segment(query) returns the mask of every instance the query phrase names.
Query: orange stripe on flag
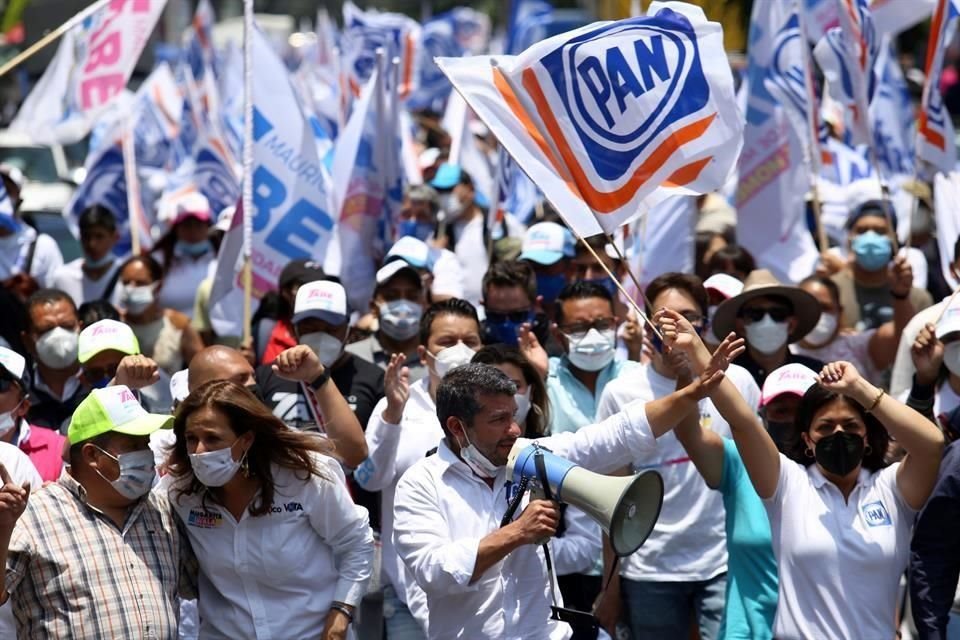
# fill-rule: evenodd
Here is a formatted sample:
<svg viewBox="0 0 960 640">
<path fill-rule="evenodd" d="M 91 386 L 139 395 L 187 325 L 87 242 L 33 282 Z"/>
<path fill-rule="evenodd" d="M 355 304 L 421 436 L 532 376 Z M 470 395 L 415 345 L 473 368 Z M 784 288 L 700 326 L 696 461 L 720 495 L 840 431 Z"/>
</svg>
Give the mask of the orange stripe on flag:
<svg viewBox="0 0 960 640">
<path fill-rule="evenodd" d="M 413 66 L 414 48 L 415 44 L 412 34 L 408 33 L 405 39 L 403 61 L 403 80 L 400 88 L 399 95 L 400 99 L 406 99 L 412 90 L 413 84 Z"/>
<path fill-rule="evenodd" d="M 928 120 L 926 112 L 920 109 L 918 119 L 918 129 L 921 135 L 929 142 L 933 145 L 942 150 L 945 150 L 945 138 L 939 133 L 927 127 Z"/>
<path fill-rule="evenodd" d="M 569 147 L 532 70 L 528 68 L 523 71 L 523 85 L 533 99 L 536 109 L 544 119 L 548 134 L 553 139 L 583 198 L 596 213 L 611 213 L 628 204 L 639 188 L 653 176 L 670 158 L 682 146 L 703 135 L 716 117 L 715 113 L 681 128 L 668 137 L 650 154 L 646 160 L 621 187 L 611 192 L 603 192 L 595 189 L 577 161 L 575 154 Z"/>
<path fill-rule="evenodd" d="M 673 187 L 682 187 L 687 185 L 697 179 L 704 168 L 713 160 L 713 155 L 709 157 L 699 160 L 682 167 L 676 171 L 661 185 L 668 188 Z"/>
</svg>

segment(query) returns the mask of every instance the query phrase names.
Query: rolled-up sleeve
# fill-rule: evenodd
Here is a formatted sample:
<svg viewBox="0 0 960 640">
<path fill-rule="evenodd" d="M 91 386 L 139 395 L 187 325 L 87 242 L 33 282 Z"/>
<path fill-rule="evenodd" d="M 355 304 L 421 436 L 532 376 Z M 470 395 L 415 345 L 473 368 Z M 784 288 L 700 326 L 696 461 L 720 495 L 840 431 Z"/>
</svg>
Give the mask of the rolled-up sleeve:
<svg viewBox="0 0 960 640">
<path fill-rule="evenodd" d="M 382 420 L 382 413 L 386 406 L 385 400 L 381 400 L 372 413 L 365 432 L 368 449 L 368 456 L 357 468 L 353 474 L 355 480 L 363 488 L 369 491 L 380 491 L 391 485 L 396 479 L 396 459 L 400 439 L 401 425 L 388 423 Z"/>
<path fill-rule="evenodd" d="M 649 425 L 646 414 L 644 401 L 638 400 L 625 406 L 623 410 L 598 423 L 583 427 L 575 432 L 567 432 L 539 440 L 540 444 L 562 457 L 589 470 L 599 473 L 610 473 L 648 455 L 656 449 L 656 442 Z"/>
<path fill-rule="evenodd" d="M 426 481 L 431 476 L 407 472 L 401 479 L 398 485 L 395 499 L 393 540 L 398 554 L 414 577 L 418 585 L 427 593 L 449 594 L 473 591 L 477 586 L 470 584 L 476 561 L 480 538 L 462 538 L 451 542 L 449 528 L 440 509 L 440 500 L 435 487 Z"/>
</svg>

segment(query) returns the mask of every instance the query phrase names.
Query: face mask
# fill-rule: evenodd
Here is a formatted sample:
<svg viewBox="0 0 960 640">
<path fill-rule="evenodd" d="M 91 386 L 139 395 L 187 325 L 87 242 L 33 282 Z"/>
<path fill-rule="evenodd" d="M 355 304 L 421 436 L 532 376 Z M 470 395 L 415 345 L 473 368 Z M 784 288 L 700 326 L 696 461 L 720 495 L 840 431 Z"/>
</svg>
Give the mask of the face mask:
<svg viewBox="0 0 960 640">
<path fill-rule="evenodd" d="M 222 449 L 198 454 L 188 454 L 193 472 L 198 481 L 208 487 L 222 487 L 232 479 L 240 468 L 250 448 L 245 451 L 239 460 L 234 460 L 232 454 L 233 444 Z"/>
<path fill-rule="evenodd" d="M 822 347 L 828 344 L 835 335 L 838 323 L 838 317 L 835 313 L 822 312 L 817 324 L 805 337 L 804 340 L 815 347 Z"/>
<path fill-rule="evenodd" d="M 402 221 L 397 225 L 397 238 L 411 236 L 425 242 L 433 233 L 434 226 L 433 223 L 419 221 L 411 219 Z"/>
<path fill-rule="evenodd" d="M 100 451 L 118 463 L 120 474 L 116 480 L 108 480 L 97 468 L 97 473 L 105 480 L 121 495 L 132 500 L 142 497 L 150 491 L 156 479 L 155 462 L 154 454 L 150 449 L 146 449 L 122 454 L 116 456 L 98 447 Z"/>
<path fill-rule="evenodd" d="M 943 362 L 952 375 L 960 376 L 960 341 L 949 342 L 944 348 Z"/>
<path fill-rule="evenodd" d="M 518 347 L 518 342 L 519 330 L 524 322 L 518 322 L 508 319 L 496 323 L 486 318 L 481 325 L 484 344 L 496 344 L 500 343 L 514 347 Z M 533 317 L 529 316 L 527 322 L 531 321 Z"/>
<path fill-rule="evenodd" d="M 599 285 L 608 291 L 612 297 L 617 296 L 619 292 L 615 283 L 611 277 L 605 276 L 607 277 L 584 280 L 587 282 Z"/>
<path fill-rule="evenodd" d="M 23 401 L 21 400 L 12 410 L 2 414 L 0 414 L 0 436 L 7 434 L 12 429 L 16 427 L 18 420 L 14 415 L 21 405 Z"/>
<path fill-rule="evenodd" d="M 154 284 L 141 286 L 131 285 L 123 285 L 121 289 L 120 303 L 126 311 L 137 316 L 142 313 L 154 303 Z"/>
<path fill-rule="evenodd" d="M 102 258 L 95 260 L 84 254 L 84 266 L 89 269 L 93 270 L 103 268 L 113 263 L 114 257 L 111 252 L 107 252 Z"/>
<path fill-rule="evenodd" d="M 212 249 L 211 243 L 207 240 L 191 243 L 178 240 L 176 241 L 174 251 L 179 255 L 190 257 L 198 257 L 203 255 Z"/>
<path fill-rule="evenodd" d="M 452 369 L 470 362 L 475 354 L 474 350 L 467 346 L 462 342 L 458 342 L 456 345 L 443 349 L 435 356 L 430 354 L 434 361 L 434 369 L 438 377 L 442 378 Z"/>
<path fill-rule="evenodd" d="M 855 255 L 856 263 L 866 271 L 877 271 L 885 267 L 892 258 L 892 245 L 889 237 L 877 233 L 871 230 L 856 236 L 850 245 Z"/>
<path fill-rule="evenodd" d="M 524 393 L 518 393 L 514 395 L 517 408 L 515 418 L 518 424 L 524 424 L 531 405 L 530 394 L 530 389 L 529 386 Z"/>
<path fill-rule="evenodd" d="M 537 295 L 542 296 L 544 303 L 553 303 L 566 284 L 565 276 L 562 274 L 549 275 L 545 274 L 537 274 Z"/>
<path fill-rule="evenodd" d="M 112 378 L 111 376 L 104 376 L 97 380 L 91 380 L 86 377 L 87 381 L 91 388 L 96 389 L 102 389 L 108 387 L 109 383 Z"/>
<path fill-rule="evenodd" d="M 422 311 L 421 305 L 407 300 L 400 299 L 383 303 L 379 307 L 379 317 L 380 329 L 389 337 L 398 341 L 404 341 L 412 338 L 417 335 Z"/>
<path fill-rule="evenodd" d="M 315 352 L 323 366 L 327 368 L 331 367 L 341 354 L 343 349 L 343 345 L 336 337 L 324 332 L 313 332 L 300 336 L 299 343 L 308 346 Z"/>
<path fill-rule="evenodd" d="M 784 421 L 775 421 L 765 420 L 765 426 L 771 438 L 776 445 L 779 451 L 787 451 L 791 444 L 796 440 L 797 436 L 794 431 L 794 426 L 792 422 Z"/>
<path fill-rule="evenodd" d="M 593 372 L 599 371 L 608 365 L 614 358 L 615 333 L 613 329 L 602 332 L 592 328 L 578 341 L 568 335 L 567 337 L 570 342 L 570 349 L 567 357 L 571 363 L 580 370 Z"/>
<path fill-rule="evenodd" d="M 464 430 L 464 437 L 468 443 L 466 447 L 461 446 L 460 455 L 462 459 L 478 476 L 488 479 L 495 477 L 500 467 L 495 465 L 474 446 L 466 435 L 466 430 Z"/>
<path fill-rule="evenodd" d="M 788 330 L 787 321 L 777 323 L 766 313 L 762 320 L 746 325 L 746 340 L 748 344 L 762 354 L 769 355 L 774 353 L 786 344 L 788 336 Z"/>
<path fill-rule="evenodd" d="M 59 370 L 68 368 L 77 362 L 78 346 L 78 334 L 74 331 L 70 331 L 60 327 L 55 327 L 38 338 L 36 342 L 36 349 L 39 360 L 48 367 Z"/>
<path fill-rule="evenodd" d="M 447 214 L 451 220 L 459 217 L 465 208 L 464 204 L 460 198 L 451 191 L 451 192 L 442 197 L 441 207 Z"/>
<path fill-rule="evenodd" d="M 858 435 L 841 431 L 825 437 L 816 442 L 814 448 L 816 462 L 825 470 L 838 476 L 845 476 L 861 464 L 863 458 L 865 446 L 864 438 Z"/>
</svg>

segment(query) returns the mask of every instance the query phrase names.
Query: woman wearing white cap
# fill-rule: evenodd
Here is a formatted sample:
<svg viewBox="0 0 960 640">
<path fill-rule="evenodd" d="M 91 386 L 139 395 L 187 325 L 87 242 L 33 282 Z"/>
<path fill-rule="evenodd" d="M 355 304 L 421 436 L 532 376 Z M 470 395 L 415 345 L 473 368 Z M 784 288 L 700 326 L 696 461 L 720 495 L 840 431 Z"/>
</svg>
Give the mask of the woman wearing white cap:
<svg viewBox="0 0 960 640">
<path fill-rule="evenodd" d="M 200 567 L 198 607 L 201 638 L 247 638 L 252 637 L 341 639 L 349 636 L 348 628 L 371 573 L 373 541 L 366 510 L 353 504 L 338 462 L 327 455 L 333 451 L 327 440 L 286 427 L 248 389 L 229 381 L 212 381 L 194 390 L 181 404 L 173 427 L 177 439 L 168 463 L 170 501 L 190 540 Z M 283 353 L 274 366 L 287 375 L 315 376 L 321 367 L 315 358 L 309 371 L 299 362 L 287 362 Z"/>
</svg>

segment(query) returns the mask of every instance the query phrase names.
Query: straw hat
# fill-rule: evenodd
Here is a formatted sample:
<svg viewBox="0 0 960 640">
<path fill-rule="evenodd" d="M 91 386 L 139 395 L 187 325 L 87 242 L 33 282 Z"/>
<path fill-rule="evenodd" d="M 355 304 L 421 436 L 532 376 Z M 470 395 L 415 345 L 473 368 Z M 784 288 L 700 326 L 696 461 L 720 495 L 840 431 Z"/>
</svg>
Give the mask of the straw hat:
<svg viewBox="0 0 960 640">
<path fill-rule="evenodd" d="M 721 337 L 735 330 L 735 321 L 742 307 L 751 300 L 766 296 L 778 296 L 789 300 L 792 305 L 796 322 L 796 326 L 788 339 L 790 343 L 798 341 L 808 334 L 815 326 L 821 314 L 820 306 L 815 297 L 798 287 L 782 285 L 767 269 L 758 269 L 751 272 L 744 281 L 744 285 L 740 294 L 725 301 L 718 306 L 713 319 L 714 334 Z"/>
</svg>

